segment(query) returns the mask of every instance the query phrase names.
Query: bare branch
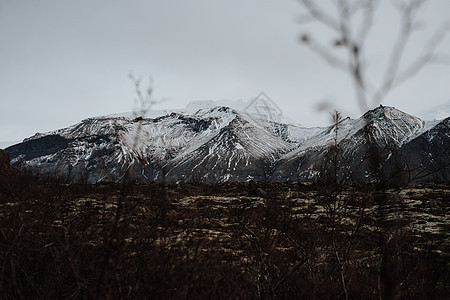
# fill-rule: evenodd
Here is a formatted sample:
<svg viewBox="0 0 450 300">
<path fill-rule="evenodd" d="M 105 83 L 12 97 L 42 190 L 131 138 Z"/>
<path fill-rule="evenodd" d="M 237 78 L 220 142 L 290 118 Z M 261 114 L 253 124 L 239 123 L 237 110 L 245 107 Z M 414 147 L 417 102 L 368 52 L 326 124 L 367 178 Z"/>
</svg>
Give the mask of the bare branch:
<svg viewBox="0 0 450 300">
<path fill-rule="evenodd" d="M 139 113 L 141 117 L 145 117 L 149 110 L 151 110 L 152 106 L 161 102 L 153 99 L 153 81 L 152 77 L 149 77 L 148 84 L 147 88 L 143 89 L 141 86 L 142 78 L 140 77 L 136 78 L 133 74 L 130 74 L 129 77 L 133 83 L 135 88 L 135 92 L 137 96 L 137 100 L 136 98 L 135 101 L 138 107 L 135 111 Z"/>
<path fill-rule="evenodd" d="M 366 89 L 366 85 L 364 71 L 364 65 L 361 54 L 362 46 L 359 42 L 354 40 L 351 30 L 351 26 L 350 22 L 352 17 L 349 4 L 344 0 L 338 0 L 337 3 L 338 7 L 341 38 L 344 42 L 344 45 L 348 53 L 348 68 L 349 74 L 354 84 L 357 100 L 360 107 L 364 112 L 367 108 Z"/>
<path fill-rule="evenodd" d="M 357 41 L 360 46 L 361 46 L 361 51 L 366 41 L 370 31 L 373 26 L 373 21 L 375 12 L 378 7 L 380 0 L 370 0 L 366 1 L 364 5 L 363 4 L 364 14 L 363 21 L 357 34 Z"/>
<path fill-rule="evenodd" d="M 307 0 L 298 0 L 307 10 L 310 15 L 316 20 L 330 28 L 334 30 L 334 31 L 338 31 L 339 29 L 339 22 L 336 20 L 330 15 L 325 13 L 324 10 L 317 6 L 314 2 L 315 1 Z"/>
<path fill-rule="evenodd" d="M 342 70 L 349 76 L 354 86 L 355 94 L 359 106 L 362 111 L 367 110 L 370 106 L 379 104 L 390 91 L 422 70 L 424 66 L 434 62 L 445 60 L 445 56 L 437 56 L 435 52 L 449 30 L 447 24 L 447 29 L 438 31 L 428 43 L 422 54 L 407 67 L 402 69 L 402 59 L 405 55 L 409 40 L 414 33 L 420 29 L 417 17 L 427 0 L 388 0 L 394 10 L 398 11 L 400 18 L 398 35 L 388 52 L 386 66 L 378 84 L 374 85 L 367 74 L 367 67 L 365 48 L 366 42 L 374 25 L 375 13 L 380 6 L 381 0 L 362 0 L 358 1 L 340 0 L 333 0 L 337 10 L 334 14 L 326 11 L 315 2 L 311 0 L 299 0 L 300 4 L 304 7 L 309 15 L 303 17 L 305 22 L 310 22 L 314 21 L 327 27 L 338 36 L 330 47 L 308 35 L 303 35 L 300 41 L 332 67 Z M 336 54 L 332 48 L 338 48 L 346 50 L 346 58 Z M 354 17 L 359 14 L 358 24 L 352 24 Z"/>
<path fill-rule="evenodd" d="M 320 44 L 314 40 L 309 37 L 309 36 L 305 34 L 301 36 L 301 41 L 315 53 L 321 57 L 324 60 L 331 66 L 344 71 L 348 71 L 348 67 L 346 63 L 341 59 L 332 54 L 331 52 L 326 49 L 326 47 Z"/>
<path fill-rule="evenodd" d="M 441 62 L 445 63 L 445 58 L 449 59 L 450 56 L 446 55 L 436 55 L 435 52 L 450 30 L 450 26 L 446 25 L 436 32 L 426 45 L 425 49 L 420 57 L 419 57 L 404 70 L 400 72 L 392 87 L 395 87 L 413 77 L 419 73 L 424 67 L 432 62 L 435 62 L 441 60 Z"/>
<path fill-rule="evenodd" d="M 375 105 L 379 104 L 385 96 L 393 87 L 394 83 L 396 80 L 400 64 L 408 41 L 413 31 L 416 13 L 424 2 L 423 0 L 412 0 L 408 3 L 401 2 L 392 0 L 394 7 L 398 9 L 401 16 L 401 28 L 396 40 L 393 45 L 384 76 L 383 75 L 384 80 L 380 87 L 373 97 L 372 102 Z"/>
</svg>

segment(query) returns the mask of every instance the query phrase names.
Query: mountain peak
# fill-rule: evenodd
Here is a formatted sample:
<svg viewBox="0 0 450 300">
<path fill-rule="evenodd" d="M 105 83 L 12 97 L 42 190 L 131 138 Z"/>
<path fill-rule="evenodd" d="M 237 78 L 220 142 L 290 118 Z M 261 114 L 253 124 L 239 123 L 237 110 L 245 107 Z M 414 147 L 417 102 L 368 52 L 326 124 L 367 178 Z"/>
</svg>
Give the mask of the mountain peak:
<svg viewBox="0 0 450 300">
<path fill-rule="evenodd" d="M 162 180 L 169 182 L 196 181 L 210 182 L 258 180 L 311 180 L 317 175 L 329 149 L 337 137 L 345 161 L 353 161 L 353 171 L 361 170 L 358 179 L 368 180 L 359 164 L 365 157 L 365 151 L 373 145 L 388 155 L 392 149 L 397 149 L 433 127 L 427 123 L 394 108 L 381 105 L 355 120 L 346 118 L 337 127 L 305 128 L 285 123 L 261 119 L 247 111 L 223 106 L 204 108 L 192 113 L 178 111 L 154 118 L 101 117 L 88 119 L 66 128 L 43 134 L 38 134 L 20 144 L 7 148 L 13 166 L 74 180 L 86 180 L 91 183 L 120 180 L 128 170 L 133 179 L 148 182 Z M 270 106 L 263 95 L 253 102 L 256 108 Z M 263 112 L 277 111 L 276 106 Z M 445 144 L 448 137 L 440 135 Z"/>
<path fill-rule="evenodd" d="M 408 140 L 424 127 L 424 122 L 419 118 L 410 115 L 393 107 L 380 105 L 380 106 L 364 114 L 361 119 L 365 121 L 364 127 L 371 132 L 372 135 L 377 137 L 376 140 L 381 141 L 383 145 L 392 144 L 399 146 Z"/>
<path fill-rule="evenodd" d="M 397 110 L 396 109 L 395 107 L 383 106 L 381 103 L 379 106 L 366 112 L 362 117 L 368 119 L 366 118 L 378 117 L 382 116 L 386 110 L 387 111 L 389 109 Z"/>
<path fill-rule="evenodd" d="M 377 108 L 370 110 L 363 115 L 362 118 L 368 120 L 368 121 L 384 119 L 390 120 L 401 119 L 408 120 L 412 120 L 415 122 L 421 122 L 420 118 L 415 117 L 404 112 L 394 107 L 386 106 L 384 106 L 380 104 Z"/>
</svg>

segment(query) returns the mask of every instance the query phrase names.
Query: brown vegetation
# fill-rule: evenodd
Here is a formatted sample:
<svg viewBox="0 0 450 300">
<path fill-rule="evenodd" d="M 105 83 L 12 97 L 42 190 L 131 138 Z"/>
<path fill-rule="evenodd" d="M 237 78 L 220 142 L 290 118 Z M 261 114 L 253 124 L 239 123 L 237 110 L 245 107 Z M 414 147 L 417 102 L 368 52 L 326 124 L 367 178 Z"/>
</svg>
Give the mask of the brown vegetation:
<svg viewBox="0 0 450 300">
<path fill-rule="evenodd" d="M 1 193 L 0 203 L 0 298 L 179 298 L 384 298 L 447 298 L 449 289 L 448 258 L 450 254 L 447 217 L 449 185 L 414 186 L 407 189 L 377 189 L 366 186 L 348 186 L 338 191 L 318 185 L 271 183 L 238 183 L 183 185 L 68 185 L 44 182 L 29 176 L 0 177 Z"/>
</svg>

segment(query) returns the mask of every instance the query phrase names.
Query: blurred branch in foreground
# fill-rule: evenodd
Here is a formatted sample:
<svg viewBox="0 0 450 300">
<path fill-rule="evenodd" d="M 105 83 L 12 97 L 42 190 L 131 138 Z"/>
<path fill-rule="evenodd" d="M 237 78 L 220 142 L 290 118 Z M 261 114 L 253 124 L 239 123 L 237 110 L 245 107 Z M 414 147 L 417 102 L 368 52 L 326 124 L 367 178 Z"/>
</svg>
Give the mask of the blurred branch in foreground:
<svg viewBox="0 0 450 300">
<path fill-rule="evenodd" d="M 300 20 L 302 25 L 317 23 L 323 25 L 334 37 L 331 44 L 321 41 L 317 34 L 303 33 L 300 37 L 300 42 L 320 57 L 332 67 L 344 71 L 350 78 L 354 86 L 357 101 L 360 109 L 364 112 L 381 103 L 388 93 L 398 86 L 419 73 L 423 68 L 431 63 L 437 62 L 442 63 L 449 62 L 448 56 L 436 52 L 450 30 L 450 23 L 448 22 L 436 29 L 429 39 L 423 42 L 423 50 L 407 63 L 402 63 L 407 49 L 412 46 L 408 43 L 421 27 L 419 19 L 427 0 L 385 1 L 381 0 L 363 0 L 359 1 L 343 0 L 330 1 L 326 9 L 322 1 L 322 6 L 311 0 L 298 0 L 305 12 Z M 398 33 L 392 44 L 386 43 L 379 45 L 386 57 L 384 69 L 379 76 L 369 75 L 369 56 L 367 52 L 367 43 L 373 36 L 376 14 L 383 2 L 389 5 L 390 11 L 395 10 L 399 14 Z M 339 49 L 344 49 L 343 53 L 336 52 Z M 331 11 L 328 6 L 334 6 Z"/>
</svg>

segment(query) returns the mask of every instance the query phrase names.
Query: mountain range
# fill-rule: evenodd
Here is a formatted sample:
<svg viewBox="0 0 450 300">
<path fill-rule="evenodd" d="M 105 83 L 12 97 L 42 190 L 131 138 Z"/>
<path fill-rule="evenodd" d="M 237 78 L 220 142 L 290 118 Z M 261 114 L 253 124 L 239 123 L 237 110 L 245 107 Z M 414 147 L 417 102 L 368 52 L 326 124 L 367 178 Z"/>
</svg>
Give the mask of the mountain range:
<svg viewBox="0 0 450 300">
<path fill-rule="evenodd" d="M 348 182 L 384 182 L 450 181 L 449 130 L 450 118 L 437 121 L 424 121 L 394 108 L 380 105 L 357 119 L 345 118 L 328 127 L 307 128 L 264 117 L 248 109 L 243 111 L 224 106 L 201 108 L 194 112 L 174 112 L 156 117 L 111 116 L 90 118 L 72 126 L 47 133 L 38 133 L 20 143 L 7 148 L 13 166 L 34 172 L 58 177 L 71 182 L 86 182 L 90 183 L 131 180 L 147 183 L 155 181 L 172 183 L 179 182 L 272 181 L 314 181 L 320 178 Z"/>
</svg>

